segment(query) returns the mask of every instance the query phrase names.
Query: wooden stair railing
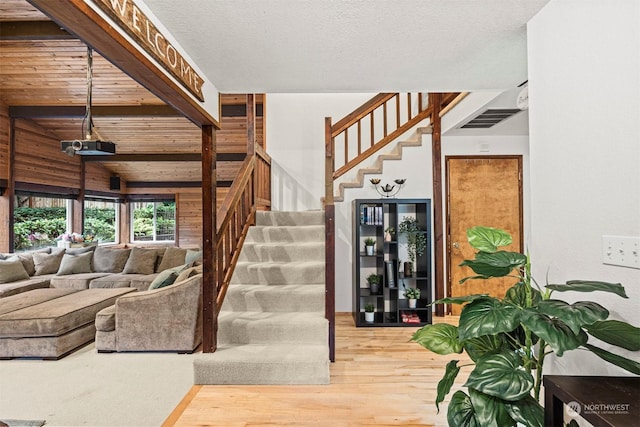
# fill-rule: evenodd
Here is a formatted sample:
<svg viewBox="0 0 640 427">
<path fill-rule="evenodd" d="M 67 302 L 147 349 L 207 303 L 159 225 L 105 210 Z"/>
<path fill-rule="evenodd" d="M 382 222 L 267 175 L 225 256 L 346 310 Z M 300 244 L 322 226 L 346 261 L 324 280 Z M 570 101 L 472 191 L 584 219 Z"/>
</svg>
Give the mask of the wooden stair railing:
<svg viewBox="0 0 640 427">
<path fill-rule="evenodd" d="M 438 123 L 438 142 L 440 137 L 439 132 L 439 119 L 465 97 L 466 93 L 448 93 L 426 96 L 422 93 L 415 94 L 407 93 L 380 93 L 369 100 L 333 125 L 331 117 L 325 117 L 325 193 L 324 198 L 326 241 L 325 258 L 326 265 L 325 274 L 326 288 L 325 305 L 326 317 L 329 322 L 330 361 L 335 361 L 335 224 L 334 181 L 415 126 L 422 121 L 428 119 L 433 123 L 435 110 Z M 342 143 L 341 166 L 336 169 L 336 141 L 337 137 Z M 355 133 L 356 145 L 354 150 L 350 145 L 349 137 Z M 369 142 L 364 141 L 363 128 L 369 133 Z M 435 99 L 439 100 L 434 107 L 430 101 Z M 443 207 L 434 205 L 434 212 Z M 381 133 L 380 138 L 375 137 Z"/>
<path fill-rule="evenodd" d="M 216 245 L 214 249 L 215 276 L 214 285 L 217 292 L 216 296 L 213 325 L 217 325 L 217 318 L 238 260 L 242 246 L 251 225 L 255 224 L 256 209 L 267 210 L 271 208 L 271 158 L 261 146 L 255 143 L 254 133 L 255 113 L 254 95 L 247 95 L 247 115 L 248 153 L 235 179 L 217 213 L 216 236 Z M 217 343 L 217 331 L 214 326 L 213 335 L 213 342 Z M 211 351 L 215 351 L 214 345 Z"/>
</svg>

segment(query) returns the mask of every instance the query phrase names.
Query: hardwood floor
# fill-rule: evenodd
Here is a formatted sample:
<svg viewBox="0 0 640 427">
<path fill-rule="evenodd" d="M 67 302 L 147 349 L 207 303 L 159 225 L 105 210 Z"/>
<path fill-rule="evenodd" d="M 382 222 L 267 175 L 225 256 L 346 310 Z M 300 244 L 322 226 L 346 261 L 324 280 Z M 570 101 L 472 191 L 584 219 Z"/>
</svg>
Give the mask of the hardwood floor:
<svg viewBox="0 0 640 427">
<path fill-rule="evenodd" d="M 336 362 L 331 365 L 331 384 L 314 386 L 295 385 L 275 386 L 194 386 L 162 426 L 259 426 L 271 425 L 360 426 L 383 425 L 446 426 L 446 406 L 441 405 L 440 414 L 436 414 L 435 400 L 437 383 L 442 377 L 446 363 L 451 359 L 465 360 L 462 355 L 439 356 L 408 340 L 417 328 L 355 328 L 351 313 L 338 313 L 336 321 Z M 453 388 L 462 385 L 468 374 L 463 368 Z M 434 318 L 434 322 L 457 323 L 457 317 Z"/>
</svg>

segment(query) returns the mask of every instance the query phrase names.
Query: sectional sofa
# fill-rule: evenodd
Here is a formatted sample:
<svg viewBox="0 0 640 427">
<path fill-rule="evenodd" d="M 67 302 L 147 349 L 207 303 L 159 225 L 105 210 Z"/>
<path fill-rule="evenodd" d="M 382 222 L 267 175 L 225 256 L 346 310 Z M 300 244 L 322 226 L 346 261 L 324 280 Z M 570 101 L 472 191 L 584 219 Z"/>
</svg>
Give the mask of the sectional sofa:
<svg viewBox="0 0 640 427">
<path fill-rule="evenodd" d="M 0 358 L 36 357 L 57 359 L 96 338 L 96 348 L 102 352 L 125 351 L 168 351 L 191 352 L 199 345 L 201 333 L 202 281 L 201 250 L 173 247 L 151 248 L 134 247 L 130 248 L 94 247 L 72 249 L 54 248 L 26 253 L 0 255 Z"/>
</svg>

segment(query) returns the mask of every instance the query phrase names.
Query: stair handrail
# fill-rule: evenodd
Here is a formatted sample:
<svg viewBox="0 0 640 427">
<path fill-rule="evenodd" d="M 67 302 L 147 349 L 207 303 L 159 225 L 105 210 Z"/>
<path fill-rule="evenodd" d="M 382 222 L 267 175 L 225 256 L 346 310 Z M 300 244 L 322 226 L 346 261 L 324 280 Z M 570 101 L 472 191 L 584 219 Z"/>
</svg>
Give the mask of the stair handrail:
<svg viewBox="0 0 640 427">
<path fill-rule="evenodd" d="M 224 200 L 217 211 L 216 220 L 216 246 L 214 250 L 215 275 L 214 282 L 216 293 L 215 310 L 213 310 L 213 324 L 217 326 L 217 318 L 223 303 L 232 277 L 240 255 L 241 249 L 250 227 L 255 224 L 256 210 L 261 209 L 270 209 L 271 203 L 271 158 L 263 147 L 255 143 L 255 105 L 254 96 L 250 94 L 247 98 L 247 154 Z M 213 327 L 213 343 L 217 343 L 217 328 Z M 211 350 L 207 347 L 204 351 L 215 351 L 215 344 Z"/>
</svg>

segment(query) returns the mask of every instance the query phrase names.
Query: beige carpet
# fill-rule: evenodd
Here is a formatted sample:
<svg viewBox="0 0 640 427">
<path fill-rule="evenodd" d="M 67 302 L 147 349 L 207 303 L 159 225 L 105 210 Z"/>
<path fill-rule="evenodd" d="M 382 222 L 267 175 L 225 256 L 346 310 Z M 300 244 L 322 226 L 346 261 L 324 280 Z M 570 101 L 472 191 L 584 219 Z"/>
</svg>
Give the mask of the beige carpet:
<svg viewBox="0 0 640 427">
<path fill-rule="evenodd" d="M 165 353 L 129 353 L 97 354 L 93 343 L 58 361 L 45 361 L 32 359 L 0 360 L 0 419 L 46 420 L 45 427 L 92 426 L 124 426 L 129 427 L 160 426 L 193 385 L 193 355 Z"/>
</svg>

